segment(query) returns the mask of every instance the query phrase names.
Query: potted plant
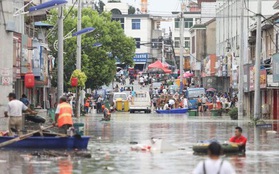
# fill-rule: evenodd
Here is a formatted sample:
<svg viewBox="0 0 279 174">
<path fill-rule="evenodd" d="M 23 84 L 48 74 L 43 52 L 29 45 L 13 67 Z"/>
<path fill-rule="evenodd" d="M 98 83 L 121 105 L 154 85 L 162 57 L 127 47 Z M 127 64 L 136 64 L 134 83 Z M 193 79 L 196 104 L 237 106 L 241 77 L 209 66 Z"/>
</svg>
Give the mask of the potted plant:
<svg viewBox="0 0 279 174">
<path fill-rule="evenodd" d="M 238 118 L 238 108 L 235 107 L 231 109 L 230 110 L 228 113 L 232 120 L 237 120 Z"/>
</svg>

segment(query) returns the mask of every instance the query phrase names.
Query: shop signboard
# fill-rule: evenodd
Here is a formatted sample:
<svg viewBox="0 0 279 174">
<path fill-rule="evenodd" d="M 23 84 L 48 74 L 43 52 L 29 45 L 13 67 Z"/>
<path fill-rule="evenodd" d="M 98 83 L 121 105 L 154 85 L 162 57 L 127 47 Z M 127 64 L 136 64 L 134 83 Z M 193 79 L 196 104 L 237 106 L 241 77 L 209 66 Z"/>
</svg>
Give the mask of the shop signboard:
<svg viewBox="0 0 279 174">
<path fill-rule="evenodd" d="M 39 42 L 35 40 L 33 40 L 33 46 L 32 61 L 33 69 L 33 73 L 35 77 L 39 77 L 41 74 L 41 60 L 42 52 L 42 48 Z"/>
<path fill-rule="evenodd" d="M 25 74 L 30 71 L 32 71 L 32 61 L 31 63 L 32 55 L 32 38 L 30 38 L 26 35 L 22 35 L 22 54 L 20 64 L 21 62 L 21 70 L 20 68 L 21 74 Z"/>
<path fill-rule="evenodd" d="M 255 87 L 255 70 L 254 66 L 250 66 L 250 70 L 249 73 L 250 77 L 249 79 L 250 83 L 249 87 L 250 89 L 248 90 L 253 91 L 254 91 Z M 261 69 L 260 72 L 260 88 L 266 88 L 267 86 L 267 74 L 265 69 Z"/>
<path fill-rule="evenodd" d="M 136 65 L 137 62 L 145 62 L 146 64 L 148 57 L 149 59 L 149 54 L 147 53 L 136 53 L 133 59 Z"/>
<path fill-rule="evenodd" d="M 279 82 L 279 55 L 278 53 L 272 56 L 272 66 L 273 78 L 273 82 L 275 83 Z"/>
<path fill-rule="evenodd" d="M 244 74 L 243 78 L 244 86 L 243 84 L 244 88 L 244 92 L 249 92 L 249 79 L 250 75 L 249 77 L 250 73 L 249 75 L 249 69 L 251 65 L 247 64 L 245 65 L 244 66 Z"/>
<path fill-rule="evenodd" d="M 21 78 L 20 69 L 21 65 L 20 62 L 21 64 L 22 50 L 22 35 L 19 33 L 14 32 L 13 35 L 14 33 L 13 40 L 13 80 L 16 81 L 14 80 L 19 79 Z"/>
</svg>

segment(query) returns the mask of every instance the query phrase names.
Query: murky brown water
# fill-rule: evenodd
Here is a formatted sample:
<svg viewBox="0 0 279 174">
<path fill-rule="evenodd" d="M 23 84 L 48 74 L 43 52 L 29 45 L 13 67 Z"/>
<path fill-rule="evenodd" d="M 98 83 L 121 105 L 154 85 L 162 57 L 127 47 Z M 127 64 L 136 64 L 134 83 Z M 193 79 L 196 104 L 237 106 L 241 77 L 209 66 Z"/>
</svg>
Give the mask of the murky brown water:
<svg viewBox="0 0 279 174">
<path fill-rule="evenodd" d="M 59 159 L 55 158 L 49 159 L 45 159 L 35 158 L 27 155 L 29 152 L 25 150 L 1 150 L 0 155 L 0 173 L 19 174 L 26 174 L 45 173 L 49 174 L 58 173 L 68 174 L 93 173 L 166 173 L 190 173 L 199 161 L 207 157 L 203 156 L 194 156 L 191 148 L 197 141 L 215 138 L 221 141 L 227 140 L 234 134 L 234 127 L 240 124 L 244 130 L 244 134 L 248 139 L 246 157 L 240 157 L 236 156 L 226 157 L 233 165 L 238 173 L 245 174 L 250 174 L 279 173 L 279 134 L 267 134 L 268 127 L 255 130 L 254 127 L 249 127 L 247 121 L 242 122 L 232 121 L 228 118 L 193 117 L 189 118 L 181 115 L 161 115 L 153 114 L 147 115 L 143 114 L 113 113 L 113 120 L 110 122 L 100 122 L 101 115 L 89 116 L 83 119 L 86 123 L 86 134 L 92 136 L 88 148 L 92 154 L 92 159 Z M 139 152 L 131 151 L 129 142 L 133 141 L 138 142 L 148 140 L 152 137 L 163 138 L 163 153 L 155 152 Z M 275 130 L 279 124 L 276 122 L 273 126 Z M 257 131 L 259 136 L 254 136 Z"/>
</svg>

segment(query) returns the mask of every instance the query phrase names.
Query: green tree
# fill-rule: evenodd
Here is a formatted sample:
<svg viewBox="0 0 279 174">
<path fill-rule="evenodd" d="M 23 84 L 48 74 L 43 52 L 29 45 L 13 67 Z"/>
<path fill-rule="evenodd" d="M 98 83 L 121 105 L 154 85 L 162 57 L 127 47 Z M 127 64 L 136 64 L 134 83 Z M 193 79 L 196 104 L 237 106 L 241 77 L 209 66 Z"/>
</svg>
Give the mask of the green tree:
<svg viewBox="0 0 279 174">
<path fill-rule="evenodd" d="M 123 63 L 127 65 L 133 65 L 133 57 L 135 53 L 135 44 L 134 39 L 126 36 L 119 22 L 112 21 L 110 13 L 104 12 L 99 15 L 97 11 L 87 8 L 82 10 L 82 28 L 91 27 L 95 28 L 94 32 L 82 35 L 82 71 L 86 74 L 87 78 L 86 87 L 89 88 L 95 89 L 105 84 L 109 84 L 113 79 L 116 71 L 115 58 L 117 58 Z M 75 65 L 76 61 L 76 36 L 68 39 L 64 40 L 64 81 L 69 82 L 72 72 L 76 69 Z M 64 20 L 64 35 L 65 35 L 77 27 L 77 10 L 73 9 L 71 12 L 63 11 L 66 16 Z M 52 54 L 57 58 L 57 51 L 53 48 L 54 43 L 57 39 L 57 30 L 56 28 L 49 39 L 50 47 Z M 57 21 L 57 11 L 52 9 L 48 22 L 54 25 Z M 92 45 L 97 42 L 102 43 L 102 47 L 94 48 Z M 69 85 L 66 83 L 65 88 Z M 111 52 L 111 56 L 107 55 Z M 56 84 L 55 80 L 53 84 Z M 56 80 L 55 77 L 52 79 Z M 55 76 L 55 73 L 52 75 Z"/>
<path fill-rule="evenodd" d="M 71 76 L 71 80 L 73 78 L 77 78 L 78 80 L 78 85 L 76 89 L 76 95 L 77 93 L 76 97 L 75 108 L 78 108 L 78 104 L 80 103 L 78 103 L 80 95 L 80 89 L 86 86 L 85 85 L 85 84 L 87 80 L 87 75 L 86 77 L 85 73 L 80 70 L 76 69 L 77 70 L 74 70 Z M 78 115 L 77 114 L 77 110 L 75 110 L 75 114 L 78 118 L 80 116 Z"/>
<path fill-rule="evenodd" d="M 74 70 L 71 76 L 71 80 L 73 78 L 77 78 L 78 80 L 78 87 L 85 87 L 85 84 L 87 80 L 87 75 L 86 77 L 85 73 L 80 70 L 76 69 L 77 70 Z"/>
</svg>

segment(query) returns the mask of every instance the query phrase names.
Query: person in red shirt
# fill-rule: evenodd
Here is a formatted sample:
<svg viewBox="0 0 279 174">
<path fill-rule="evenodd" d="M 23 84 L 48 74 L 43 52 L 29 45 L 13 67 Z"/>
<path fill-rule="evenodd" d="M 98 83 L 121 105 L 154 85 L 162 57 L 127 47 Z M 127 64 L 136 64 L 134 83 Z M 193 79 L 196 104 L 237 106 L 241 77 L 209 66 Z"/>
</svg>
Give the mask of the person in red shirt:
<svg viewBox="0 0 279 174">
<path fill-rule="evenodd" d="M 229 141 L 238 145 L 239 146 L 239 150 L 242 152 L 245 152 L 246 148 L 246 146 L 247 138 L 243 136 L 242 135 L 242 128 L 240 127 L 236 127 L 235 130 L 235 136 L 231 137 Z"/>
</svg>

